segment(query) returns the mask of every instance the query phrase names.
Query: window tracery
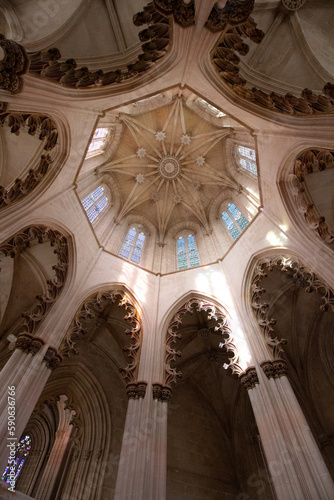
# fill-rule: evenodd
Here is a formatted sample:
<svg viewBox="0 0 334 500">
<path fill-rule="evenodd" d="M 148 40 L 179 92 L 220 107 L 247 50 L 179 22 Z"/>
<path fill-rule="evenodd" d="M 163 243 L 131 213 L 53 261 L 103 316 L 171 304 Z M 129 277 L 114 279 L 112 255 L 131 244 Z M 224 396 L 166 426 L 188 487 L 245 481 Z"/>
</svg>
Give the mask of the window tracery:
<svg viewBox="0 0 334 500">
<path fill-rule="evenodd" d="M 16 449 L 15 455 L 8 464 L 1 478 L 4 481 L 12 487 L 15 487 L 16 482 L 28 455 L 31 449 L 31 439 L 29 435 L 25 435 L 19 442 Z"/>
<path fill-rule="evenodd" d="M 241 232 L 245 229 L 248 224 L 248 221 L 236 206 L 233 202 L 228 204 L 227 210 L 222 212 L 222 218 L 229 232 L 234 240 L 235 240 L 240 236 Z"/>
<path fill-rule="evenodd" d="M 202 108 L 209 113 L 217 118 L 220 118 L 225 116 L 227 115 L 203 99 L 198 97 L 196 100 L 196 104 L 197 102 L 200 106 Z"/>
<path fill-rule="evenodd" d="M 110 134 L 110 129 L 108 128 L 97 128 L 95 131 L 87 152 L 86 157 L 87 158 L 89 158 L 96 155 L 101 154 L 104 150 L 105 145 Z"/>
<path fill-rule="evenodd" d="M 241 167 L 251 173 L 257 176 L 257 172 L 256 155 L 255 150 L 245 146 L 239 145 L 237 150 L 238 160 Z"/>
<path fill-rule="evenodd" d="M 190 234 L 186 235 L 180 235 L 177 239 L 177 260 L 178 270 L 181 270 L 200 265 L 199 257 L 196 243 L 194 235 Z"/>
<path fill-rule="evenodd" d="M 100 213 L 104 210 L 108 203 L 108 198 L 106 195 L 104 186 L 98 186 L 95 190 L 82 200 L 82 204 L 84 208 L 91 223 L 97 218 Z"/>
<path fill-rule="evenodd" d="M 142 228 L 139 224 L 138 226 L 132 226 L 129 230 L 127 234 L 119 254 L 120 256 L 137 264 L 139 264 L 141 260 L 144 245 L 146 236 L 144 232 L 143 233 Z"/>
</svg>

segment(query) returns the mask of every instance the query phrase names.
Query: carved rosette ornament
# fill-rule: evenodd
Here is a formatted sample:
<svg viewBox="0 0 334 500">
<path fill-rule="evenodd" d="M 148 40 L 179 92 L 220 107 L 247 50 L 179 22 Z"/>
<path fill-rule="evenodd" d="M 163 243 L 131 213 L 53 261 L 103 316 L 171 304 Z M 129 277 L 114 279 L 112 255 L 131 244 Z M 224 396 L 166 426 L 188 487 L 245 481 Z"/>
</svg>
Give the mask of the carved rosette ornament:
<svg viewBox="0 0 334 500">
<path fill-rule="evenodd" d="M 226 316 L 214 305 L 201 299 L 193 298 L 188 301 L 174 316 L 167 330 L 166 343 L 165 366 L 165 386 L 169 387 L 177 382 L 177 378 L 183 375 L 170 365 L 175 362 L 177 357 L 181 357 L 181 352 L 175 350 L 172 346 L 181 336 L 177 331 L 182 322 L 182 317 L 186 314 L 193 314 L 193 306 L 199 311 L 206 311 L 209 319 L 214 319 L 218 322 L 215 331 L 221 332 L 222 338 L 221 343 L 223 344 L 226 352 L 232 352 L 233 356 L 229 358 L 229 364 L 226 365 L 226 368 L 231 368 L 232 372 L 238 374 L 242 373 L 242 369 L 238 363 L 239 358 L 237 349 L 233 342 L 232 334 L 227 322 Z"/>
<path fill-rule="evenodd" d="M 281 356 L 284 351 L 283 347 L 286 343 L 286 339 L 279 339 L 273 336 L 276 320 L 268 317 L 268 311 L 269 303 L 263 301 L 262 296 L 266 291 L 265 288 L 260 287 L 261 282 L 267 277 L 267 271 L 270 271 L 276 267 L 289 276 L 297 286 L 303 287 L 307 293 L 316 292 L 321 296 L 323 302 L 319 309 L 324 312 L 330 308 L 334 311 L 334 292 L 312 271 L 305 266 L 297 259 L 285 256 L 277 256 L 261 260 L 257 265 L 254 272 L 251 288 L 251 303 L 254 314 L 261 329 L 264 335 L 265 341 L 272 350 L 274 359 L 281 361 Z M 269 374 L 271 368 L 265 368 Z"/>
<path fill-rule="evenodd" d="M 282 376 L 286 376 L 288 372 L 288 369 L 286 361 L 282 359 L 275 359 L 277 360 L 263 362 L 260 366 L 268 379 L 274 378 L 278 378 Z"/>
<path fill-rule="evenodd" d="M 29 60 L 25 50 L 22 46 L 11 40 L 6 39 L 4 35 L 0 34 L 0 47 L 1 51 L 0 64 L 0 89 L 13 93 L 17 93 L 22 90 L 23 82 L 20 76 L 27 72 L 29 65 Z"/>
<path fill-rule="evenodd" d="M 52 267 L 56 278 L 47 281 L 47 293 L 42 296 L 37 296 L 37 303 L 31 311 L 22 314 L 23 319 L 21 327 L 27 334 L 33 335 L 37 327 L 47 314 L 52 306 L 58 298 L 66 281 L 68 265 L 68 245 L 66 237 L 56 230 L 43 226 L 31 226 L 24 229 L 11 238 L 0 245 L 0 254 L 14 258 L 27 248 L 36 240 L 40 244 L 49 241 L 51 246 L 54 247 L 54 252 L 57 256 L 58 263 Z"/>
<path fill-rule="evenodd" d="M 124 307 L 126 314 L 123 318 L 132 324 L 131 328 L 126 330 L 125 334 L 130 335 L 131 343 L 123 349 L 130 361 L 127 366 L 119 369 L 127 384 L 137 384 L 137 374 L 139 366 L 140 350 L 142 341 L 141 330 L 141 326 L 136 307 L 127 293 L 122 290 L 114 290 L 107 292 L 99 292 L 86 300 L 76 314 L 71 326 L 64 339 L 61 345 L 60 350 L 61 356 L 68 357 L 78 352 L 75 348 L 75 339 L 88 333 L 84 324 L 93 321 L 96 323 L 98 317 L 107 305 L 113 303 L 117 303 L 119 307 Z"/>
<path fill-rule="evenodd" d="M 290 175 L 293 194 L 297 203 L 298 212 L 302 214 L 307 225 L 316 232 L 316 233 L 322 240 L 333 248 L 334 246 L 334 230 L 327 223 L 324 217 L 318 212 L 311 199 L 308 195 L 308 191 L 305 182 L 305 177 L 310 174 L 317 171 L 321 172 L 334 165 L 334 151 L 325 149 L 309 149 L 298 156 L 295 162 L 293 174 Z"/>
<path fill-rule="evenodd" d="M 171 398 L 172 394 L 172 390 L 170 386 L 157 383 L 153 384 L 152 385 L 152 389 L 153 399 L 162 402 L 169 402 Z"/>
<path fill-rule="evenodd" d="M 21 350 L 25 352 L 30 353 L 34 356 L 41 348 L 45 343 L 43 340 L 37 337 L 32 337 L 34 336 L 27 334 L 23 333 L 18 336 L 18 337 L 15 344 L 15 348 Z"/>
<path fill-rule="evenodd" d="M 239 378 L 241 384 L 246 390 L 253 389 L 257 383 L 258 385 L 259 383 L 258 377 L 257 375 L 256 368 L 254 367 L 248 367 L 245 372 L 240 375 Z"/>
<path fill-rule="evenodd" d="M 208 19 L 205 25 L 211 32 L 218 32 L 224 30 L 228 25 L 233 27 L 245 23 L 248 19 L 254 7 L 254 0 L 227 0 L 226 4 L 223 8 L 219 8 L 217 1 L 212 9 Z"/>
<path fill-rule="evenodd" d="M 140 382 L 128 383 L 126 387 L 126 391 L 127 393 L 128 399 L 142 399 L 145 397 L 147 385 L 147 382 L 141 381 Z"/>
</svg>

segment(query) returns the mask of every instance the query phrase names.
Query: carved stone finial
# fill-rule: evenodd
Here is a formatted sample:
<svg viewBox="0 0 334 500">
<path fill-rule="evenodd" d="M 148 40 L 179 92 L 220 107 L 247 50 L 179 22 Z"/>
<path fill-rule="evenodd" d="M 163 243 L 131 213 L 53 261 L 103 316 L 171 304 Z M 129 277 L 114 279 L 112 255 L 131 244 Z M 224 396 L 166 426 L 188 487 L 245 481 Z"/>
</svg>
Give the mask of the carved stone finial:
<svg viewBox="0 0 334 500">
<path fill-rule="evenodd" d="M 239 379 L 241 384 L 246 390 L 253 389 L 259 382 L 257 374 L 256 369 L 255 367 L 248 367 L 244 373 L 240 375 Z"/>
<path fill-rule="evenodd" d="M 19 75 L 23 75 L 29 69 L 29 60 L 25 50 L 22 46 L 11 40 L 6 39 L 4 35 L 0 34 L 0 88 L 13 93 L 17 93 L 22 90 L 23 82 Z"/>
</svg>

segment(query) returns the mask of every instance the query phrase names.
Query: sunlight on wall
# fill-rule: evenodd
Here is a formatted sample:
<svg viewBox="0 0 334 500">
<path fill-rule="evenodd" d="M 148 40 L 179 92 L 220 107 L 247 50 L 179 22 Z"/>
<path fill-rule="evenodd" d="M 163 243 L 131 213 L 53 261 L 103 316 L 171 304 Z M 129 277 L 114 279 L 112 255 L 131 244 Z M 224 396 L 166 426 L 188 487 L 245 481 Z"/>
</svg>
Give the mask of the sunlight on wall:
<svg viewBox="0 0 334 500">
<path fill-rule="evenodd" d="M 251 355 L 246 341 L 245 336 L 238 319 L 237 312 L 235 308 L 229 285 L 222 271 L 216 268 L 215 270 L 211 265 L 197 273 L 196 281 L 196 287 L 198 291 L 216 297 L 219 302 L 225 307 L 231 319 L 229 326 L 231 327 L 232 333 L 232 341 L 235 345 L 238 351 L 239 357 L 239 363 L 242 368 L 245 369 L 251 364 Z"/>
<path fill-rule="evenodd" d="M 147 300 L 147 296 L 149 287 L 149 277 L 148 273 L 142 271 L 131 264 L 128 264 L 124 262 L 121 270 L 119 278 L 119 282 L 124 283 L 131 283 L 134 292 L 139 299 L 140 303 L 145 304 Z"/>
<path fill-rule="evenodd" d="M 271 231 L 267 233 L 266 238 L 268 242 L 272 245 L 276 247 L 279 246 L 283 246 L 286 244 L 287 236 L 282 232 L 275 231 Z M 286 230 L 286 226 L 281 226 L 279 227 L 283 230 L 281 231 Z"/>
</svg>

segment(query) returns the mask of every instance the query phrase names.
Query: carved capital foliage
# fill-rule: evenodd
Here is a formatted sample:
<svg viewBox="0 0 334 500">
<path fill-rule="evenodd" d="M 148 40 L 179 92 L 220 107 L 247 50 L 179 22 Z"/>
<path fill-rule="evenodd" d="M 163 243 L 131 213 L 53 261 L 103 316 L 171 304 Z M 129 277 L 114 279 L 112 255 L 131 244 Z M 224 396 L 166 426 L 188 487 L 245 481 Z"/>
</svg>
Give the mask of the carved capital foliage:
<svg viewBox="0 0 334 500">
<path fill-rule="evenodd" d="M 4 55 L 2 60 L 0 63 L 0 88 L 11 93 L 19 93 L 22 89 L 23 82 L 19 75 L 23 75 L 28 69 L 30 63 L 25 50 L 22 46 L 11 40 L 6 39 L 4 35 L 0 34 L 0 47 L 3 51 Z"/>
<path fill-rule="evenodd" d="M 108 304 L 117 303 L 119 307 L 124 307 L 126 311 L 124 318 L 133 326 L 126 330 L 125 334 L 129 335 L 131 339 L 131 343 L 123 349 L 129 361 L 128 365 L 124 368 L 120 368 L 120 372 L 128 384 L 137 383 L 137 374 L 139 365 L 140 351 L 142 339 L 141 330 L 141 325 L 136 308 L 131 299 L 123 290 L 114 290 L 109 292 L 99 292 L 85 301 L 77 313 L 60 347 L 60 352 L 62 356 L 67 357 L 77 353 L 75 347 L 75 339 L 79 337 L 84 336 L 87 332 L 85 323 L 98 320 L 98 316 Z"/>
<path fill-rule="evenodd" d="M 140 74 L 150 69 L 155 62 L 166 54 L 170 46 L 170 28 L 168 19 L 163 15 L 155 10 L 153 3 L 149 3 L 143 10 L 134 16 L 133 21 L 136 26 L 147 24 L 148 28 L 139 33 L 139 37 L 142 42 L 142 52 L 133 63 L 127 65 L 127 69 L 117 69 L 105 72 L 101 69 L 95 71 L 91 71 L 86 67 L 77 68 L 77 62 L 72 58 L 65 60 L 61 60 L 61 54 L 57 48 L 52 48 L 45 52 L 36 52 L 28 54 L 30 61 L 30 73 L 53 81 L 67 87 L 74 88 L 91 88 L 114 84 L 119 84 L 129 79 L 138 77 Z"/>
<path fill-rule="evenodd" d="M 201 299 L 193 298 L 182 307 L 174 316 L 167 330 L 166 342 L 165 367 L 165 385 L 168 387 L 175 383 L 182 374 L 170 365 L 175 362 L 177 357 L 181 357 L 181 352 L 175 350 L 172 346 L 182 336 L 177 331 L 182 322 L 182 317 L 186 314 L 192 314 L 194 306 L 199 311 L 206 311 L 209 319 L 214 319 L 218 322 L 215 330 L 221 333 L 222 337 L 221 343 L 224 344 L 225 352 L 232 352 L 233 356 L 229 358 L 229 364 L 226 366 L 231 368 L 233 373 L 241 373 L 242 369 L 238 363 L 238 354 L 237 349 L 233 342 L 232 334 L 227 322 L 226 316 L 212 304 Z"/>
<path fill-rule="evenodd" d="M 257 374 L 256 369 L 255 367 L 248 367 L 246 371 L 239 376 L 239 379 L 241 384 L 246 390 L 253 389 L 259 382 Z"/>
<path fill-rule="evenodd" d="M 172 394 L 172 390 L 170 386 L 157 383 L 153 384 L 152 385 L 152 390 L 153 398 L 154 400 L 158 400 L 161 402 L 169 402 L 171 398 Z"/>
<path fill-rule="evenodd" d="M 19 135 L 22 127 L 25 127 L 30 135 L 38 135 L 39 139 L 45 142 L 44 146 L 44 150 L 49 152 L 57 145 L 58 132 L 55 122 L 48 116 L 36 114 L 26 114 L 15 112 L 0 112 L 0 125 L 4 127 L 6 123 L 10 128 L 12 134 Z M 0 185 L 0 209 L 6 207 L 14 202 L 19 200 L 31 192 L 42 180 L 46 175 L 52 162 L 50 154 L 42 154 L 38 165 L 34 168 L 30 170 L 24 179 L 16 179 L 13 185 L 8 189 Z"/>
<path fill-rule="evenodd" d="M 324 217 L 319 213 L 317 209 L 313 204 L 305 184 L 305 177 L 313 172 L 326 170 L 329 167 L 333 167 L 334 161 L 334 151 L 323 149 L 309 149 L 297 157 L 294 166 L 293 174 L 290 176 L 292 192 L 297 203 L 298 212 L 302 215 L 307 225 L 316 232 L 319 237 L 334 249 L 334 231 L 327 223 Z"/>
<path fill-rule="evenodd" d="M 226 4 L 223 8 L 219 8 L 218 3 L 215 4 L 212 9 L 208 19 L 205 25 L 210 31 L 214 32 L 218 32 L 224 30 L 228 25 L 233 26 L 237 26 L 246 22 L 250 15 L 254 7 L 254 0 L 227 0 Z"/>
<path fill-rule="evenodd" d="M 278 378 L 282 376 L 286 376 L 288 372 L 288 369 L 286 361 L 282 359 L 275 359 L 277 360 L 270 361 L 266 361 L 262 363 L 261 362 L 261 367 L 268 379 L 273 378 Z"/>
<path fill-rule="evenodd" d="M 56 369 L 61 363 L 63 359 L 62 357 L 55 348 L 51 347 L 49 347 L 43 359 L 43 360 L 46 364 L 46 366 L 52 370 L 52 371 Z"/>
<path fill-rule="evenodd" d="M 0 254 L 14 258 L 15 256 L 20 254 L 26 248 L 35 240 L 40 244 L 49 241 L 51 246 L 55 247 L 54 252 L 57 256 L 58 263 L 52 267 L 56 278 L 47 281 L 47 293 L 42 296 L 37 296 L 37 303 L 31 311 L 22 314 L 23 319 L 21 327 L 26 333 L 33 335 L 40 322 L 44 319 L 52 306 L 58 298 L 66 281 L 68 265 L 68 243 L 66 237 L 58 231 L 44 226 L 31 226 L 24 229 L 11 238 L 0 245 Z"/>
<path fill-rule="evenodd" d="M 37 354 L 37 353 L 45 343 L 43 340 L 37 337 L 32 337 L 34 336 L 27 334 L 23 333 L 18 336 L 18 337 L 15 344 L 15 348 L 19 349 L 28 353 L 30 353 L 33 355 Z"/>
<path fill-rule="evenodd" d="M 127 393 L 128 399 L 137 399 L 144 398 L 146 393 L 147 383 L 148 382 L 141 381 L 139 382 L 128 383 L 126 387 L 126 391 Z"/>
</svg>

